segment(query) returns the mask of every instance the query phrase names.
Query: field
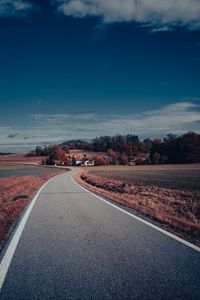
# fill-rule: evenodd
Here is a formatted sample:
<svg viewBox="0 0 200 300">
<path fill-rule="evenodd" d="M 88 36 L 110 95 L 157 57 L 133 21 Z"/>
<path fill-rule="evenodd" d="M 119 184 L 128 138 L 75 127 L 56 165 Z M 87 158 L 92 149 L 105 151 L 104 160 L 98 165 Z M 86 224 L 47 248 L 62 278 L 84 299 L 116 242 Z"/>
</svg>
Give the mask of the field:
<svg viewBox="0 0 200 300">
<path fill-rule="evenodd" d="M 100 167 L 95 169 L 91 169 L 89 173 L 91 174 L 105 179 L 124 180 L 128 183 L 147 186 L 155 186 L 172 189 L 177 189 L 189 191 L 200 191 L 200 165 L 168 165 L 164 166 L 146 166 L 126 167 L 116 166 L 108 167 Z"/>
<path fill-rule="evenodd" d="M 19 153 L 15 154 L 5 155 L 0 155 L 0 163 L 2 164 L 6 163 L 7 165 L 9 163 L 14 164 L 12 163 L 19 164 L 37 164 L 41 163 L 42 159 L 45 159 L 45 157 L 25 157 L 25 153 Z"/>
<path fill-rule="evenodd" d="M 30 166 L 18 165 L 1 165 L 0 163 L 0 178 L 3 178 L 11 176 L 18 176 L 37 175 L 43 175 L 51 173 L 55 173 L 60 172 L 60 169 L 55 168 L 39 167 Z"/>
<path fill-rule="evenodd" d="M 192 241 L 197 244 L 200 244 L 200 165 L 164 165 L 160 166 L 134 166 L 130 167 L 126 166 L 115 166 L 87 168 L 82 168 L 81 173 L 76 176 L 76 180 L 81 184 L 92 191 L 106 198 L 131 208 L 156 222 L 173 232 L 175 231 L 178 235 Z"/>
<path fill-rule="evenodd" d="M 3 178 L 11 176 L 18 176 L 39 175 L 45 175 L 53 172 L 54 173 L 60 172 L 60 168 L 48 167 L 44 167 L 40 166 L 41 161 L 45 158 L 43 157 L 27 157 L 23 156 L 26 154 L 21 154 L 1 155 L 0 156 L 0 178 Z"/>
</svg>

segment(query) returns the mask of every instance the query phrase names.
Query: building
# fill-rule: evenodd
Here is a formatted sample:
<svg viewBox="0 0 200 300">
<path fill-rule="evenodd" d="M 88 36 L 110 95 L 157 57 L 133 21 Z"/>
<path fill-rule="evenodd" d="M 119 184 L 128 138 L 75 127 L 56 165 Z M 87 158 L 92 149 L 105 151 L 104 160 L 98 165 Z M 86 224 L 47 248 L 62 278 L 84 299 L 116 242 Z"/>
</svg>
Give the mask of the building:
<svg viewBox="0 0 200 300">
<path fill-rule="evenodd" d="M 95 165 L 95 161 L 93 160 L 91 161 L 87 160 L 85 161 L 80 165 L 85 166 L 94 166 Z"/>
</svg>

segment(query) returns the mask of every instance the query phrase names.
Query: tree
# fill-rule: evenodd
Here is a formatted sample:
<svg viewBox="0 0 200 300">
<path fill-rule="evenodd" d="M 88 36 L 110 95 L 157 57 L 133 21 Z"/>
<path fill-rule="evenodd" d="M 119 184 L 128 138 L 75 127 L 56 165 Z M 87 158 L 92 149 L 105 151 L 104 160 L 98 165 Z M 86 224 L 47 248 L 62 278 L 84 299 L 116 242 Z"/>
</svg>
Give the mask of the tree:
<svg viewBox="0 0 200 300">
<path fill-rule="evenodd" d="M 91 154 L 89 154 L 87 158 L 89 161 L 94 161 L 95 160 L 93 155 Z"/>
<path fill-rule="evenodd" d="M 67 153 L 68 155 L 69 151 L 69 147 L 70 149 L 69 145 L 64 145 L 63 150 L 63 152 L 64 150 L 66 154 Z"/>
<path fill-rule="evenodd" d="M 162 140 L 160 139 L 154 139 L 153 142 L 153 144 L 157 144 L 158 145 L 162 144 Z"/>
<path fill-rule="evenodd" d="M 169 143 L 176 139 L 177 137 L 177 135 L 172 133 L 168 133 L 170 134 L 167 134 L 165 138 L 163 140 L 164 143 Z"/>
<path fill-rule="evenodd" d="M 36 154 L 35 150 L 33 150 L 29 152 L 24 156 L 27 157 L 32 157 L 36 156 Z"/>
<path fill-rule="evenodd" d="M 117 156 L 118 156 L 116 152 L 111 149 L 108 149 L 107 154 L 107 155 L 111 157 L 111 162 L 112 164 L 116 164 L 117 160 Z"/>
<path fill-rule="evenodd" d="M 165 164 L 168 163 L 168 156 L 167 155 L 163 155 L 162 157 L 161 155 L 160 162 L 161 164 Z"/>
<path fill-rule="evenodd" d="M 152 146 L 152 141 L 148 138 L 146 139 L 145 140 L 144 138 L 143 143 L 146 147 L 146 151 L 144 152 L 149 152 Z"/>
<path fill-rule="evenodd" d="M 120 154 L 118 158 L 119 164 L 124 165 L 128 165 L 129 163 L 128 159 L 126 155 Z"/>
<path fill-rule="evenodd" d="M 42 152 L 43 150 L 41 146 L 37 146 L 35 149 L 36 156 L 42 156 Z"/>
<path fill-rule="evenodd" d="M 105 157 L 99 157 L 101 156 L 97 157 L 96 162 L 95 160 L 95 164 L 100 166 L 101 165 L 107 165 L 107 161 L 106 161 Z"/>
<path fill-rule="evenodd" d="M 153 153 L 153 154 L 151 158 L 151 162 L 154 164 L 159 164 L 160 162 L 161 155 L 157 152 Z"/>
<path fill-rule="evenodd" d="M 51 147 L 49 146 L 44 146 L 42 150 L 42 156 L 49 156 L 51 152 Z"/>
<path fill-rule="evenodd" d="M 65 151 L 62 150 L 60 146 L 56 145 L 55 145 L 52 147 L 51 154 L 52 159 L 57 160 L 58 160 L 62 163 L 63 162 L 65 158 L 65 153 L 66 155 Z"/>
<path fill-rule="evenodd" d="M 48 159 L 47 157 L 45 164 L 46 162 L 46 165 L 55 165 L 55 161 L 53 157 L 50 155 Z"/>
<path fill-rule="evenodd" d="M 151 162 L 154 163 L 157 161 L 158 154 L 160 155 L 160 159 L 159 159 L 161 163 L 199 163 L 200 161 L 200 135 L 196 133 L 193 132 L 189 132 L 168 142 L 164 142 L 160 144 L 156 143 L 153 142 L 150 154 Z"/>
<path fill-rule="evenodd" d="M 83 160 L 84 162 L 88 160 L 87 154 L 84 154 L 83 156 Z"/>
<path fill-rule="evenodd" d="M 66 156 L 65 155 L 64 163 L 65 165 L 70 166 L 71 164 L 71 159 L 70 155 Z"/>
<path fill-rule="evenodd" d="M 133 155 L 133 151 L 132 146 L 130 143 L 127 143 L 125 146 L 125 152 L 128 158 L 131 159 Z"/>
</svg>

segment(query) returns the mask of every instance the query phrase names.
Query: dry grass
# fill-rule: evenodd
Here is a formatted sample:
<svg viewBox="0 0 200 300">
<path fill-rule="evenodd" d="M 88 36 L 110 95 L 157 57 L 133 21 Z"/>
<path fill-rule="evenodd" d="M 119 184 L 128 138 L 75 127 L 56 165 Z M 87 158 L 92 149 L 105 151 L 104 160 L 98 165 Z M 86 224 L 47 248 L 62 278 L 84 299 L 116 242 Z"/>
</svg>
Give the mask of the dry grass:
<svg viewBox="0 0 200 300">
<path fill-rule="evenodd" d="M 82 167 L 82 171 L 83 170 L 87 172 L 100 171 L 112 171 L 114 172 L 123 171 L 166 171 L 173 170 L 171 171 L 180 170 L 199 170 L 200 172 L 200 164 L 173 164 L 167 164 L 165 165 L 155 165 L 127 166 L 117 165 L 119 166 L 113 165 L 103 166 L 99 166 L 93 167 L 90 169 L 87 167 Z"/>
<path fill-rule="evenodd" d="M 172 167 L 165 168 L 161 167 L 153 170 L 149 168 L 145 168 L 147 169 L 136 167 L 135 170 L 133 166 L 131 169 L 124 168 L 118 169 L 112 170 L 114 169 L 100 169 L 94 168 L 88 169 L 89 174 L 100 177 L 104 179 L 113 180 L 124 180 L 128 183 L 144 186 L 152 186 L 152 187 L 156 186 L 162 188 L 176 189 L 180 190 L 189 191 L 200 191 L 200 166 L 199 168 L 192 166 L 187 169 L 182 166 L 182 168 Z"/>
<path fill-rule="evenodd" d="M 200 242 L 200 192 L 185 191 L 177 189 L 162 188 L 155 186 L 143 186 L 128 182 L 125 180 L 114 180 L 91 175 L 90 170 L 86 169 L 90 172 L 82 172 L 76 175 L 76 179 L 80 184 L 99 195 L 116 202 L 135 209 L 147 216 L 151 217 L 160 222 L 171 226 L 178 231 L 191 237 L 198 243 Z M 119 167 L 120 169 L 125 167 Z"/>
<path fill-rule="evenodd" d="M 16 221 L 19 216 L 25 207 L 30 201 L 35 193 L 42 185 L 46 181 L 52 177 L 59 174 L 57 173 L 49 173 L 49 174 L 38 176 L 13 176 L 0 179 L 0 246 L 4 242 L 6 237 L 12 226 Z"/>
<path fill-rule="evenodd" d="M 18 154 L 4 155 L 0 155 L 0 164 L 5 164 L 3 163 L 9 164 L 7 163 L 14 164 L 40 164 L 42 160 L 43 160 L 47 157 L 25 157 L 25 154 L 27 153 L 16 153 Z"/>
</svg>

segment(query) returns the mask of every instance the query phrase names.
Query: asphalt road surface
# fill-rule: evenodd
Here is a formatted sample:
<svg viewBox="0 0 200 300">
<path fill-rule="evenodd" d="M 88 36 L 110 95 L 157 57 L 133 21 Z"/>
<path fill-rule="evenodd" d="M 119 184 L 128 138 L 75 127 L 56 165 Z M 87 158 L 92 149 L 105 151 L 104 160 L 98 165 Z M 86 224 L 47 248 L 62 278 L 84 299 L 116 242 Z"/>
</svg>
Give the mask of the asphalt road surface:
<svg viewBox="0 0 200 300">
<path fill-rule="evenodd" d="M 95 197 L 75 184 L 71 179 L 72 171 L 66 174 L 57 176 L 47 184 L 40 194 L 29 217 L 17 247 L 2 288 L 0 299 L 12 300 L 69 299 L 164 299 L 200 299 L 200 253 L 152 228 L 135 219 Z"/>
</svg>

